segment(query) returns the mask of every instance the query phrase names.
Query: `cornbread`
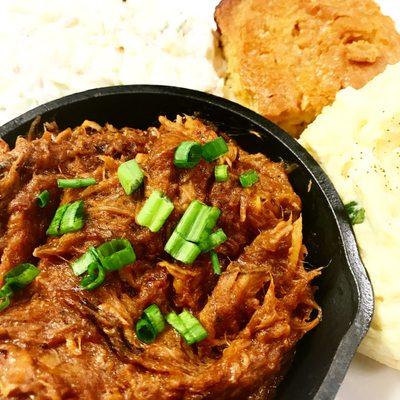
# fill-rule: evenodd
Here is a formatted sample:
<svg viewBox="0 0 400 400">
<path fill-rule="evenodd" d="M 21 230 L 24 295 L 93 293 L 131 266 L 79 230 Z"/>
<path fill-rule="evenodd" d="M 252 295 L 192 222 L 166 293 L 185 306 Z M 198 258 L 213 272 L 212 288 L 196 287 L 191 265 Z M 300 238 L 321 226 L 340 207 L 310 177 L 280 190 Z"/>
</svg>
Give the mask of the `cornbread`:
<svg viewBox="0 0 400 400">
<path fill-rule="evenodd" d="M 388 17 L 382 15 L 378 6 L 372 0 L 287 0 L 283 1 L 267 0 L 222 0 L 216 10 L 215 17 L 221 36 L 221 43 L 227 64 L 227 77 L 225 87 L 225 95 L 256 111 L 275 122 L 296 138 L 310 122 L 319 114 L 323 107 L 333 101 L 338 90 L 348 86 L 359 88 L 384 69 L 387 64 L 392 64 L 400 60 L 400 35 L 396 32 L 393 21 Z"/>
<path fill-rule="evenodd" d="M 400 214 L 399 210 L 400 194 L 400 63 L 387 67 L 385 72 L 375 78 L 363 88 L 359 90 L 348 88 L 339 92 L 333 105 L 325 108 L 322 113 L 301 135 L 300 142 L 322 166 L 334 184 L 344 203 L 355 201 L 365 209 L 365 222 L 353 226 L 363 261 L 368 271 L 373 284 L 375 296 L 375 312 L 372 325 L 360 348 L 362 353 L 394 368 L 400 369 Z"/>
</svg>

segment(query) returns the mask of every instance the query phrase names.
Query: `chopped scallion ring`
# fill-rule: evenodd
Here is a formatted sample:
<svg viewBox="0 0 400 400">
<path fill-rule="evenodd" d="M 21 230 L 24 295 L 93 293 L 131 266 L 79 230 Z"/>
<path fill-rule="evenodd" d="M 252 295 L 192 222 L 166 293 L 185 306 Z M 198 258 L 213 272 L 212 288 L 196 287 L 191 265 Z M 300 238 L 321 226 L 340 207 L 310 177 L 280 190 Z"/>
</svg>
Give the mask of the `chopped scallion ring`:
<svg viewBox="0 0 400 400">
<path fill-rule="evenodd" d="M 186 264 L 192 264 L 201 252 L 201 249 L 196 244 L 186 240 L 181 236 L 178 232 L 174 231 L 165 246 L 164 250 L 174 258 Z"/>
<path fill-rule="evenodd" d="M 118 169 L 117 174 L 119 180 L 126 194 L 130 195 L 136 190 L 140 187 L 143 182 L 144 178 L 144 174 L 138 163 L 132 159 L 120 165 Z"/>
<path fill-rule="evenodd" d="M 363 223 L 365 219 L 365 209 L 359 205 L 356 201 L 351 201 L 353 202 L 348 203 L 345 205 L 345 209 L 347 213 L 352 225 L 359 224 Z"/>
<path fill-rule="evenodd" d="M 101 263 L 107 271 L 113 271 L 118 270 L 122 268 L 127 265 L 134 263 L 136 260 L 136 255 L 134 251 L 130 242 L 126 239 L 114 239 L 103 244 L 96 248 L 99 259 Z"/>
<path fill-rule="evenodd" d="M 217 253 L 216 252 L 212 250 L 210 253 L 213 270 L 216 275 L 220 275 L 221 273 L 221 269 L 220 264 Z"/>
<path fill-rule="evenodd" d="M 88 270 L 89 265 L 93 263 L 100 263 L 105 271 L 112 271 L 120 269 L 126 265 L 134 263 L 136 259 L 136 255 L 130 242 L 126 239 L 114 239 L 101 245 L 97 249 L 92 246 L 79 258 L 73 262 L 71 266 L 75 275 L 79 276 Z"/>
<path fill-rule="evenodd" d="M 25 288 L 27 286 L 39 275 L 40 271 L 37 267 L 32 264 L 28 263 L 24 263 L 18 265 L 11 270 L 4 276 L 4 280 L 5 284 L 3 286 L 0 290 L 0 311 L 2 311 L 8 307 L 11 303 L 11 299 L 15 291 Z"/>
<path fill-rule="evenodd" d="M 80 230 L 84 225 L 84 204 L 83 200 L 79 200 L 69 204 L 62 217 L 59 229 L 59 234 L 64 234 L 74 232 Z"/>
<path fill-rule="evenodd" d="M 187 329 L 185 325 L 178 314 L 174 311 L 167 314 L 165 318 L 168 323 L 169 324 L 182 336 L 186 333 Z"/>
<path fill-rule="evenodd" d="M 202 150 L 202 155 L 204 159 L 208 162 L 210 162 L 214 161 L 218 158 L 224 154 L 228 152 L 228 147 L 225 141 L 222 137 L 218 137 L 218 138 L 203 145 Z"/>
<path fill-rule="evenodd" d="M 18 265 L 8 272 L 4 277 L 4 281 L 10 289 L 15 290 L 22 289 L 28 285 L 39 275 L 40 271 L 37 267 L 32 264 L 28 263 L 23 263 Z"/>
<path fill-rule="evenodd" d="M 160 333 L 164 330 L 165 326 L 165 321 L 160 309 L 159 308 L 156 304 L 152 304 L 143 311 L 143 314 L 146 319 L 150 322 L 157 334 Z"/>
<path fill-rule="evenodd" d="M 207 252 L 217 247 L 227 240 L 227 237 L 225 233 L 222 229 L 219 229 L 215 232 L 214 232 L 210 235 L 202 242 L 200 242 L 199 246 L 203 252 Z"/>
<path fill-rule="evenodd" d="M 81 188 L 90 186 L 96 184 L 96 180 L 93 178 L 76 178 L 74 179 L 57 179 L 57 183 L 59 188 Z"/>
<path fill-rule="evenodd" d="M 55 214 L 46 232 L 47 235 L 54 236 L 58 236 L 59 234 L 59 230 L 62 219 L 64 215 L 64 214 L 69 206 L 69 204 L 64 204 L 57 209 Z"/>
<path fill-rule="evenodd" d="M 205 228 L 201 234 L 199 241 L 200 243 L 208 238 L 215 226 L 221 214 L 221 213 L 220 209 L 214 206 L 209 208 L 209 212 L 206 225 Z"/>
<path fill-rule="evenodd" d="M 43 190 L 37 197 L 37 202 L 39 207 L 42 208 L 46 207 L 50 199 L 50 194 L 48 190 Z"/>
<path fill-rule="evenodd" d="M 87 274 L 81 281 L 80 286 L 85 290 L 93 290 L 97 288 L 104 282 L 106 273 L 102 265 L 98 262 L 92 262 L 88 267 Z"/>
<path fill-rule="evenodd" d="M 11 302 L 11 297 L 13 296 L 4 296 L 3 298 L 0 292 L 0 312 L 4 310 L 10 306 Z"/>
<path fill-rule="evenodd" d="M 86 272 L 90 264 L 94 263 L 94 262 L 98 261 L 98 259 L 96 255 L 96 251 L 94 247 L 90 247 L 88 251 L 85 253 L 79 258 L 72 263 L 71 267 L 75 275 L 79 276 Z"/>
<path fill-rule="evenodd" d="M 194 317 L 189 311 L 185 310 L 178 315 L 174 312 L 169 313 L 166 317 L 167 322 L 184 338 L 187 344 L 191 345 L 195 343 L 199 342 L 203 340 L 208 336 L 207 332 L 201 324 L 199 320 L 195 317 Z"/>
<path fill-rule="evenodd" d="M 179 168 L 192 168 L 196 166 L 200 162 L 202 154 L 202 147 L 199 143 L 192 141 L 183 141 L 178 147 L 175 152 L 174 157 L 174 165 Z"/>
<path fill-rule="evenodd" d="M 154 341 L 157 335 L 163 331 L 165 327 L 165 321 L 160 309 L 156 304 L 152 304 L 143 311 L 143 315 L 141 319 L 137 322 L 136 327 L 136 332 L 138 339 L 148 344 Z"/>
<path fill-rule="evenodd" d="M 176 230 L 185 240 L 196 243 L 202 240 L 203 238 L 208 236 L 215 225 L 220 215 L 220 210 L 215 207 L 210 207 L 194 199 L 191 203 L 180 220 L 176 228 Z"/>
<path fill-rule="evenodd" d="M 250 170 L 240 175 L 239 179 L 242 186 L 242 187 L 246 188 L 251 186 L 257 182 L 258 182 L 259 178 L 259 177 L 256 171 L 254 170 Z"/>
<path fill-rule="evenodd" d="M 229 179 L 228 166 L 226 165 L 217 165 L 216 167 L 215 165 L 214 173 L 216 182 L 225 182 Z"/>
<path fill-rule="evenodd" d="M 141 318 L 136 324 L 136 334 L 139 340 L 147 344 L 153 343 L 157 335 L 157 333 L 152 325 L 148 319 L 144 318 Z"/>
<path fill-rule="evenodd" d="M 13 295 L 13 292 L 10 287 L 6 284 L 0 289 L 0 312 L 7 308 L 11 303 L 11 299 Z"/>
<path fill-rule="evenodd" d="M 7 283 L 0 289 L 0 312 L 4 310 L 8 307 L 9 307 L 11 303 L 11 299 L 14 293 Z"/>
<path fill-rule="evenodd" d="M 172 202 L 165 196 L 159 191 L 153 191 L 136 217 L 136 221 L 138 225 L 145 226 L 149 228 L 153 232 L 158 232 L 164 224 L 167 219 L 173 210 L 174 206 Z"/>
</svg>

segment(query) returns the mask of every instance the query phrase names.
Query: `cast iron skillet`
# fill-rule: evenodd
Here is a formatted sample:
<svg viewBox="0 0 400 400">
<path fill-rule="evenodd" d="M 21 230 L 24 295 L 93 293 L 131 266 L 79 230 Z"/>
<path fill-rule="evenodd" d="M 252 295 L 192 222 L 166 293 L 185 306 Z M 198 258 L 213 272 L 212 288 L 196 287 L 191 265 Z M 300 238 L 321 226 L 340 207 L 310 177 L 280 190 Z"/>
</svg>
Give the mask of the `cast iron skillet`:
<svg viewBox="0 0 400 400">
<path fill-rule="evenodd" d="M 40 115 L 43 121 L 56 121 L 60 128 L 75 127 L 88 118 L 102 124 L 108 121 L 118 127 L 126 126 L 145 128 L 158 124 L 157 117 L 162 114 L 174 119 L 178 113 L 195 114 L 213 123 L 230 135 L 248 152 L 262 152 L 275 161 L 280 159 L 299 165 L 290 175 L 291 183 L 303 201 L 304 240 L 309 252 L 307 262 L 313 267 L 326 266 L 318 283 L 317 299 L 323 310 L 323 320 L 317 328 L 308 334 L 298 345 L 294 361 L 278 391 L 277 399 L 303 400 L 314 399 L 333 399 L 336 394 L 359 344 L 366 333 L 373 313 L 373 298 L 372 287 L 359 257 L 354 236 L 344 211 L 343 205 L 330 181 L 310 155 L 293 139 L 272 123 L 252 111 L 224 99 L 192 90 L 162 86 L 132 85 L 91 90 L 62 98 L 40 106 L 0 127 L 0 136 L 12 145 L 18 135 L 26 134 L 34 118 Z"/>
</svg>

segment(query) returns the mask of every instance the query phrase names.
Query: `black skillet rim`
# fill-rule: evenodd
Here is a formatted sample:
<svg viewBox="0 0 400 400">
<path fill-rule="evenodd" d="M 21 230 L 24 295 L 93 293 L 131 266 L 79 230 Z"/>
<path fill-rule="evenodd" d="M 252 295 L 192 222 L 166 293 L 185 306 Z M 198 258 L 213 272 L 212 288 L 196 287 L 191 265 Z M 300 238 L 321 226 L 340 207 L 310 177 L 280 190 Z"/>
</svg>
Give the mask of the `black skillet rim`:
<svg viewBox="0 0 400 400">
<path fill-rule="evenodd" d="M 267 132 L 284 147 L 295 156 L 301 166 L 306 169 L 324 194 L 338 227 L 343 244 L 348 267 L 356 284 L 358 304 L 358 308 L 352 323 L 340 342 L 327 374 L 316 392 L 314 399 L 333 399 L 337 392 L 344 378 L 350 363 L 361 341 L 367 332 L 371 321 L 374 307 L 372 286 L 367 273 L 361 261 L 353 231 L 345 215 L 342 202 L 335 188 L 327 176 L 318 164 L 306 150 L 295 140 L 274 124 L 260 115 L 234 102 L 204 92 L 171 86 L 155 85 L 122 85 L 93 89 L 66 96 L 41 105 L 23 114 L 0 127 L 0 139 L 10 132 L 32 121 L 39 115 L 55 111 L 69 104 L 98 97 L 131 93 L 144 93 L 152 95 L 165 94 L 204 102 L 211 106 L 215 106 L 225 109 L 238 115 L 261 127 L 262 133 Z"/>
</svg>

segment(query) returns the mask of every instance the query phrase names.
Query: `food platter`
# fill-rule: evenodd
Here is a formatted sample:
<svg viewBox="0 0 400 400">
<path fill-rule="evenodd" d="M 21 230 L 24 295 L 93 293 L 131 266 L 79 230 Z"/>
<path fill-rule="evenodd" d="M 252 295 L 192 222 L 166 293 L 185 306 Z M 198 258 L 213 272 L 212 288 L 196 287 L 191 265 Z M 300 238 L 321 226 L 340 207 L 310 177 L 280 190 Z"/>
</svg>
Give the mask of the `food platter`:
<svg viewBox="0 0 400 400">
<path fill-rule="evenodd" d="M 267 363 L 274 351 L 265 351 L 265 368 L 279 364 L 281 373 L 265 380 L 258 393 L 247 393 L 250 399 L 270 398 L 278 385 L 278 398 L 397 399 L 400 396 L 399 281 L 393 278 L 398 272 L 400 222 L 397 206 L 400 197 L 399 129 L 400 13 L 393 0 L 289 0 L 283 4 L 273 0 L 211 0 L 200 4 L 194 0 L 104 1 L 100 8 L 95 0 L 38 0 L 34 5 L 24 0 L 5 0 L 0 4 L 0 41 L 5 59 L 0 68 L 0 397 L 18 396 L 32 387 L 15 381 L 19 370 L 34 371 L 23 360 L 40 365 L 34 374 L 23 377 L 57 388 L 57 350 L 51 353 L 42 342 L 44 363 L 37 361 L 38 349 L 23 340 L 36 325 L 39 333 L 48 323 L 34 323 L 33 311 L 50 279 L 40 253 L 42 247 L 59 247 L 64 234 L 87 239 L 77 246 L 66 247 L 52 260 L 59 268 L 66 268 L 65 279 L 82 267 L 75 267 L 81 252 L 93 265 L 85 268 L 88 287 L 93 289 L 93 303 L 104 302 L 103 288 L 91 287 L 96 273 L 103 274 L 114 286 L 123 273 L 104 274 L 106 253 L 121 251 L 126 254 L 136 239 L 137 224 L 152 232 L 162 227 L 153 242 L 160 244 L 160 237 L 166 246 L 157 256 L 172 285 L 173 278 L 168 267 L 187 275 L 214 268 L 214 284 L 219 274 L 229 274 L 229 263 L 237 261 L 235 253 L 228 253 L 237 234 L 226 235 L 226 209 L 220 221 L 202 242 L 178 231 L 176 216 L 189 204 L 153 183 L 147 161 L 154 137 L 169 129 L 178 129 L 184 138 L 193 140 L 174 149 L 160 175 L 167 174 L 174 159 L 173 175 L 183 181 L 183 200 L 205 195 L 184 169 L 200 172 L 192 175 L 232 188 L 224 194 L 233 211 L 239 195 L 240 206 L 235 212 L 241 224 L 250 215 L 249 229 L 261 235 L 268 224 L 268 209 L 293 226 L 301 224 L 303 246 L 298 254 L 293 241 L 291 251 L 299 255 L 297 267 L 315 278 L 310 283 L 316 294 L 309 294 L 310 303 L 300 301 L 289 318 L 292 324 L 299 315 L 311 331 L 306 328 L 289 348 L 296 349 L 292 364 L 290 351 L 278 364 Z M 81 195 L 110 175 L 104 160 L 106 148 L 114 148 L 109 166 L 127 162 L 125 173 L 118 174 L 115 197 L 105 208 L 131 218 L 132 226 L 116 237 L 117 218 L 110 219 L 109 237 L 98 233 L 87 234 L 86 218 L 95 221 Z M 202 368 L 216 362 L 235 337 L 230 324 L 239 324 L 243 329 L 246 319 L 226 318 L 224 340 L 211 330 L 210 338 L 187 349 L 193 361 L 213 342 L 212 358 L 203 358 Z M 290 186 L 302 199 L 302 214 L 298 214 L 295 197 L 286 204 L 279 186 L 265 184 L 268 174 L 261 172 L 264 155 L 285 171 Z M 123 328 L 110 317 L 113 331 L 127 328 L 130 343 L 143 349 L 134 321 L 149 321 L 141 304 L 125 321 L 131 321 Z M 230 144 L 227 154 L 208 162 L 205 138 L 221 135 L 221 147 L 230 136 L 239 147 Z M 96 157 L 104 161 L 93 178 L 89 161 L 95 155 L 89 139 L 87 150 L 75 150 L 85 141 L 85 135 L 103 132 L 106 142 L 98 144 Z M 175 238 L 196 252 L 204 250 L 192 267 L 187 258 L 166 245 L 173 228 L 176 227 Z M 161 301 L 161 320 L 172 312 L 186 312 L 187 308 L 198 317 L 203 301 L 183 305 Z M 236 157 L 241 152 L 262 153 L 261 161 L 245 171 Z M 241 304 L 249 316 L 275 278 L 251 299 Z M 159 222 L 145 207 L 147 201 L 171 209 Z M 83 398 L 101 397 L 108 379 L 100 373 L 91 382 L 100 391 Z M 68 154 L 77 151 L 75 166 L 59 162 L 58 170 L 41 168 L 52 163 L 49 160 L 68 160 Z M 65 212 L 79 225 L 75 234 L 62 227 Z M 134 132 L 149 138 L 143 149 L 139 136 L 127 142 L 123 132 Z M 67 302 L 73 302 L 77 279 L 68 280 Z M 124 383 L 123 398 L 132 398 L 137 384 Z M 20 329 L 21 304 L 26 304 L 27 325 Z M 126 177 L 136 168 L 140 190 Z M 219 233 L 222 245 L 212 248 L 211 232 Z M 3 348 L 21 351 L 14 367 L 7 366 L 14 353 Z M 70 141 L 58 154 L 47 147 Z M 203 282 L 203 296 L 211 296 L 213 286 Z M 55 367 L 48 375 L 40 375 L 46 362 Z M 70 335 L 62 335 L 52 341 L 70 344 Z M 65 377 L 76 356 L 70 356 L 65 362 Z M 239 246 L 244 250 L 251 244 L 252 233 Z M 203 390 L 205 398 L 218 397 L 216 392 Z M 207 208 L 208 192 L 198 206 Z M 134 262 L 140 276 L 142 258 Z M 239 397 L 242 380 L 235 375 Z M 103 245 L 93 236 L 112 240 Z M 185 123 L 194 120 L 185 137 Z M 130 200 L 121 200 L 121 186 Z M 311 358 L 320 372 L 308 367 Z M 313 304 L 313 313 L 300 305 Z M 203 93 L 226 97 L 234 103 Z M 30 173 L 44 160 L 29 180 Z M 82 336 L 72 335 L 78 344 Z M 85 298 L 85 289 L 77 290 Z M 169 338 L 171 326 L 166 323 Z M 169 347 L 172 355 L 175 341 Z"/>
</svg>

